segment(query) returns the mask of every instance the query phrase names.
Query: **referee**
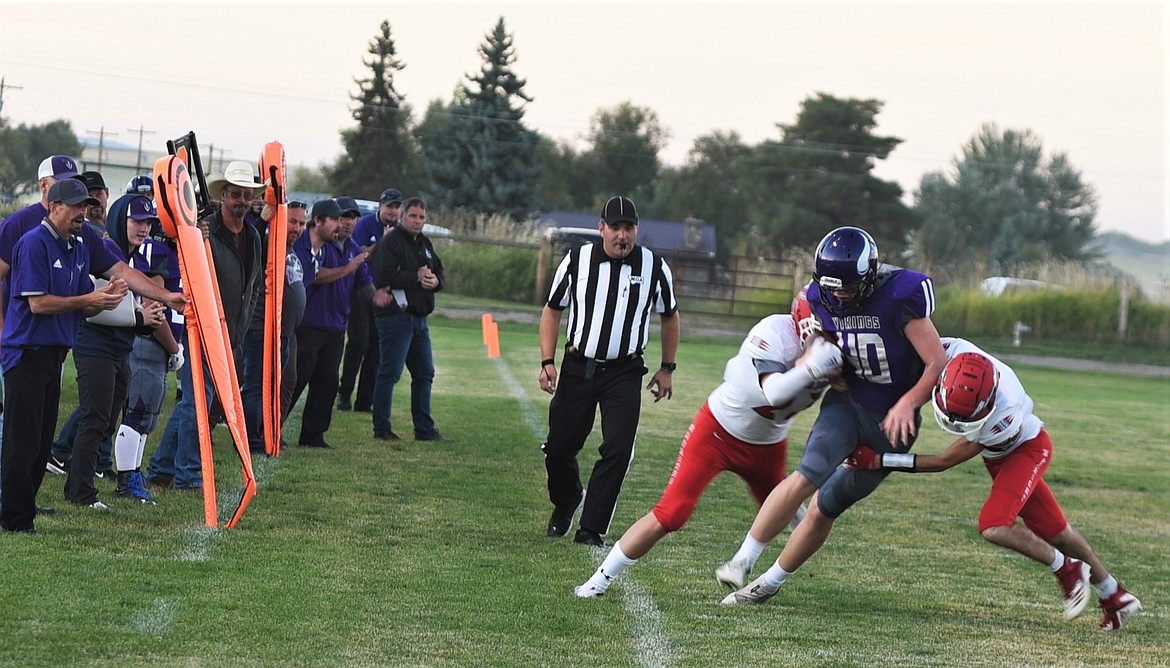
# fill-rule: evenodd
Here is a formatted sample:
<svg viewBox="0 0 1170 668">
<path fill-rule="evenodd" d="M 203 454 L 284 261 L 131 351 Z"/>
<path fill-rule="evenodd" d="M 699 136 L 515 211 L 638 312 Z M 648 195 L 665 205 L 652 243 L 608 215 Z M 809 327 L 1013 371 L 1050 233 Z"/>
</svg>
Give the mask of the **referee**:
<svg viewBox="0 0 1170 668">
<path fill-rule="evenodd" d="M 625 196 L 613 196 L 605 203 L 598 227 L 602 240 L 570 250 L 558 266 L 538 328 L 542 358 L 539 379 L 541 389 L 553 395 L 549 408 L 549 430 L 544 449 L 550 502 L 555 506 L 546 530 L 549 537 L 566 536 L 583 495 L 577 457 L 590 433 L 600 405 L 602 429 L 601 453 L 590 478 L 575 542 L 602 547 L 602 536 L 608 531 L 621 487 L 633 456 L 640 411 L 640 380 L 647 372 L 642 355 L 649 336 L 650 312 L 660 313 L 662 362 L 647 386 L 657 400 L 672 397 L 672 376 L 681 329 L 670 269 L 661 257 L 636 244 L 638 219 L 634 203 Z M 554 357 L 562 315 L 567 308 L 570 317 L 566 326 L 567 340 L 559 379 Z"/>
</svg>

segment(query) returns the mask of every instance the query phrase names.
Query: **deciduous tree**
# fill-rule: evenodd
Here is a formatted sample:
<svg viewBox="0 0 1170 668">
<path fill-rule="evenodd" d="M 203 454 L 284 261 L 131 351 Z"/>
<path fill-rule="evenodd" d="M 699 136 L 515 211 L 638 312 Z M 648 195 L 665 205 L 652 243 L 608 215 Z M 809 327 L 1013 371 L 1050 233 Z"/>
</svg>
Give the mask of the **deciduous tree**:
<svg viewBox="0 0 1170 668">
<path fill-rule="evenodd" d="M 922 223 L 915 235 L 915 249 L 930 268 L 981 260 L 995 270 L 1004 271 L 1014 264 L 1054 259 L 1080 261 L 1096 256 L 1092 246 L 1097 208 L 1095 193 L 1062 153 L 1045 158 L 1041 139 L 1030 131 L 1002 130 L 990 122 L 965 144 L 949 175 L 937 171 L 924 175 L 915 194 L 915 204 Z"/>
</svg>

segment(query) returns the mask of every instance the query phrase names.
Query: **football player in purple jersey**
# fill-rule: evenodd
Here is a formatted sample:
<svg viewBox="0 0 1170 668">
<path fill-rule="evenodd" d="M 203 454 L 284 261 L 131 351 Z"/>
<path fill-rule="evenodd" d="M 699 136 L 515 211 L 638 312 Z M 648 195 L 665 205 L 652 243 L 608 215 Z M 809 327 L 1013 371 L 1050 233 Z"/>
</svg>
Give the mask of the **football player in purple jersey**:
<svg viewBox="0 0 1170 668">
<path fill-rule="evenodd" d="M 781 584 L 820 549 L 830 533 L 836 519 L 850 507 L 873 492 L 889 472 L 853 470 L 840 465 L 858 445 L 866 444 L 879 453 L 906 452 L 916 440 L 921 419 L 919 408 L 927 403 L 947 358 L 931 316 L 936 304 L 932 278 L 922 273 L 879 263 L 876 244 L 868 233 L 857 227 L 840 227 L 825 235 L 816 250 L 814 279 L 808 288 L 808 303 L 826 335 L 837 341 L 846 364 L 825 395 L 797 470 L 774 489 L 761 508 L 747 537 L 734 557 L 716 570 L 718 581 L 737 590 L 725 597 L 723 604 L 760 603 L 775 595 Z M 816 493 L 805 517 L 790 536 L 779 558 L 764 574 L 744 586 L 744 581 L 768 542 L 788 524 L 803 501 Z"/>
</svg>

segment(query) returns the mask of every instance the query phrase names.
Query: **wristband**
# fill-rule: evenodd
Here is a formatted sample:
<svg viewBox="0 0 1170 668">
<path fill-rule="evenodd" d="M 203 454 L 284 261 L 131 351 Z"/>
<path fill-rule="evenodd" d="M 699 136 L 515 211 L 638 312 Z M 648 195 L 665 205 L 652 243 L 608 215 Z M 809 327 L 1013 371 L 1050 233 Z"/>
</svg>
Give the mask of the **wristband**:
<svg viewBox="0 0 1170 668">
<path fill-rule="evenodd" d="M 552 364 L 550 365 L 555 365 L 555 359 L 551 358 L 547 358 L 541 361 L 541 367 L 543 370 L 543 367 Z"/>
<path fill-rule="evenodd" d="M 665 362 L 661 364 L 660 369 L 670 372 L 674 372 L 677 368 L 677 362 Z"/>
<path fill-rule="evenodd" d="M 881 468 L 887 469 L 911 471 L 912 472 L 916 470 L 916 455 L 904 453 L 885 453 L 881 455 Z"/>
</svg>

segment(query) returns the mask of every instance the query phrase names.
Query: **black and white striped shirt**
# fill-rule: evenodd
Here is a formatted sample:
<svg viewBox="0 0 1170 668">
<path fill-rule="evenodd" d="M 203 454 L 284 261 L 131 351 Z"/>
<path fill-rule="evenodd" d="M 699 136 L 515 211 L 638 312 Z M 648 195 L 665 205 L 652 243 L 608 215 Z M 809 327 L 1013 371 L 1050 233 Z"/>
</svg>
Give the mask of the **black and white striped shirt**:
<svg viewBox="0 0 1170 668">
<path fill-rule="evenodd" d="M 569 309 L 566 333 L 568 346 L 579 355 L 597 360 L 615 360 L 642 354 L 649 337 L 649 318 L 653 311 L 670 318 L 677 310 L 671 271 L 663 258 L 637 244 L 626 258 L 618 260 L 609 259 L 600 243 L 583 245 L 570 251 L 561 262 L 554 277 L 547 302 L 548 307 L 557 310 Z"/>
</svg>

